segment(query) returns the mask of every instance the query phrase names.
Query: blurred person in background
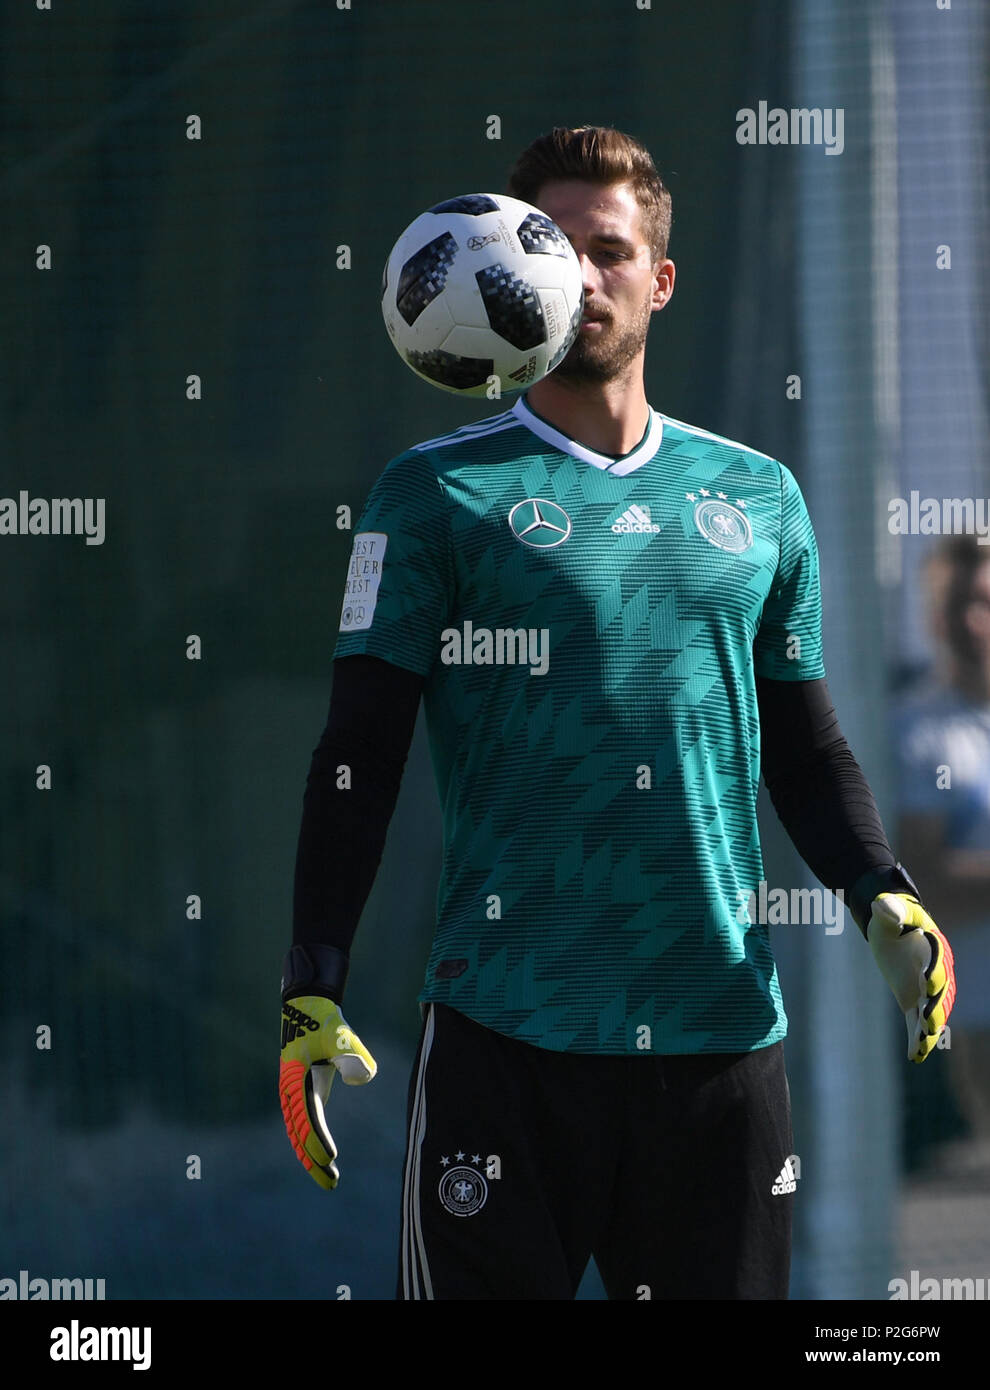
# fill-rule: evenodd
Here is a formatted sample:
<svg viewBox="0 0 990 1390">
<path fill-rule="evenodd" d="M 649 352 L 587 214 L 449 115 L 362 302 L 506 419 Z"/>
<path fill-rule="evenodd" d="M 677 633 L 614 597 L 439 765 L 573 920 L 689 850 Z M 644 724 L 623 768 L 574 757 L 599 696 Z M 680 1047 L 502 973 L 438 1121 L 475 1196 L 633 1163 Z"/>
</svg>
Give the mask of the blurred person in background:
<svg viewBox="0 0 990 1390">
<path fill-rule="evenodd" d="M 925 570 L 926 602 L 936 656 L 928 676 L 896 709 L 894 725 L 901 815 L 898 844 L 905 861 L 913 865 L 928 908 L 952 940 L 958 977 L 966 981 L 948 1029 L 949 1077 L 968 1130 L 979 1141 L 978 1160 L 990 1167 L 990 550 L 974 535 L 950 536 L 930 554 Z M 937 1102 L 930 1090 L 943 1088 L 946 1068 L 911 1077 L 912 1089 L 924 1090 L 926 1106 Z M 950 1098 L 947 1124 L 936 1127 L 952 1138 L 953 1120 Z M 920 1127 L 909 1124 L 914 1146 Z"/>
</svg>

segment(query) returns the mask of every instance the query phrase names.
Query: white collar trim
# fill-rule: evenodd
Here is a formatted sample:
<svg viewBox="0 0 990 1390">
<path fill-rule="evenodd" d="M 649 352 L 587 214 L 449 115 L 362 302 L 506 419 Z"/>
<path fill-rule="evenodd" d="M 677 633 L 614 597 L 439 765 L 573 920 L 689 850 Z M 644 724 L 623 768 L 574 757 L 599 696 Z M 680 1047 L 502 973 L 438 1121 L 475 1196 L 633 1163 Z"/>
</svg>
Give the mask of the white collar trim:
<svg viewBox="0 0 990 1390">
<path fill-rule="evenodd" d="M 511 408 L 511 412 L 531 431 L 546 442 L 577 459 L 616 476 L 625 476 L 639 468 L 655 456 L 661 444 L 663 432 L 663 419 L 651 406 L 648 426 L 643 441 L 632 453 L 618 460 L 612 457 L 597 452 L 572 439 L 537 416 L 521 395 Z"/>
</svg>

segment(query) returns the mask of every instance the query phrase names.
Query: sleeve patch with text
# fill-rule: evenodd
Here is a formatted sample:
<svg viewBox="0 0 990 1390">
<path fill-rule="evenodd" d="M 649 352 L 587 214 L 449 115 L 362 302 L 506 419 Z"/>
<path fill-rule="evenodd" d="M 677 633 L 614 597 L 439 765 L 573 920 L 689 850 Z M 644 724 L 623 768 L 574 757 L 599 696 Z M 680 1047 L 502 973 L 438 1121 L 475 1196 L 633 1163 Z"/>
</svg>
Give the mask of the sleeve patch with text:
<svg viewBox="0 0 990 1390">
<path fill-rule="evenodd" d="M 349 563 L 339 629 L 342 633 L 370 628 L 374 617 L 388 537 L 385 533 L 364 532 L 355 534 L 352 552 Z"/>
</svg>

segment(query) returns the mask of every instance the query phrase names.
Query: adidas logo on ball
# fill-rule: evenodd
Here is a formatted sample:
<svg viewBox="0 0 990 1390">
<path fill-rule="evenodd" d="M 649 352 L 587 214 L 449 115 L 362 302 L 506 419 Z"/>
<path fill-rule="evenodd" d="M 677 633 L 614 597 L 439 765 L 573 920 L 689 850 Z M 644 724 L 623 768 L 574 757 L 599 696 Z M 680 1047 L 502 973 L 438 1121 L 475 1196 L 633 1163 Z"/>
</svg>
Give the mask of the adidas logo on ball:
<svg viewBox="0 0 990 1390">
<path fill-rule="evenodd" d="M 611 530 L 616 533 L 658 533 L 661 529 L 659 525 L 651 522 L 650 508 L 634 504 L 625 511 L 611 526 Z"/>
</svg>

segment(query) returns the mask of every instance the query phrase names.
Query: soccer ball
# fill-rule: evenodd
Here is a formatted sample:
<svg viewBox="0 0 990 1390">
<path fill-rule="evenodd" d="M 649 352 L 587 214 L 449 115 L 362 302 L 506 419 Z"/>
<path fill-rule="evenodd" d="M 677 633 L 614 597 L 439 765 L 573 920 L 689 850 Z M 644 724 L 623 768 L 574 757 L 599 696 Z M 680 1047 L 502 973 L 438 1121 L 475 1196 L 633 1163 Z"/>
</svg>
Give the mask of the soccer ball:
<svg viewBox="0 0 990 1390">
<path fill-rule="evenodd" d="M 382 282 L 382 309 L 388 334 L 399 355 L 418 376 L 440 388 L 466 397 L 492 396 L 528 388 L 555 368 L 570 348 L 580 328 L 584 302 L 583 277 L 578 258 L 566 236 L 548 216 L 525 202 L 499 194 L 468 194 L 439 203 L 415 219 L 398 239 L 386 262 Z"/>
</svg>

